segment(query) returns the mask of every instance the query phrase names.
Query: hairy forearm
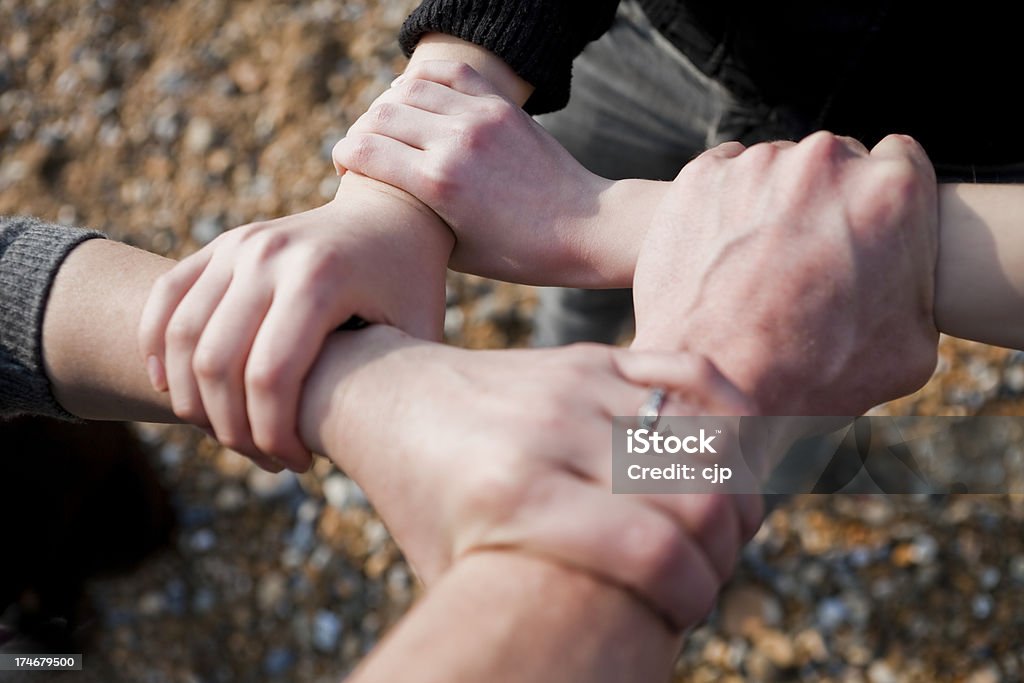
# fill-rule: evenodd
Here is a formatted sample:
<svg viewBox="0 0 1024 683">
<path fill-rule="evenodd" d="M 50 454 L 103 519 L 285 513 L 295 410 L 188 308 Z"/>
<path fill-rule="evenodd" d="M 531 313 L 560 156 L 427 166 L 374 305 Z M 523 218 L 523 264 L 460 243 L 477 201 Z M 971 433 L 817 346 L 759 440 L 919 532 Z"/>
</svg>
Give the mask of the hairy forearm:
<svg viewBox="0 0 1024 683">
<path fill-rule="evenodd" d="M 984 184 L 939 184 L 939 254 L 936 268 L 935 317 L 938 329 L 948 335 L 1014 348 L 1024 348 L 1024 319 L 1015 314 L 1024 306 L 1024 185 Z M 596 238 L 579 254 L 594 275 L 603 279 L 596 287 L 628 286 L 632 279 L 639 244 L 644 239 L 651 216 L 669 183 L 633 180 L 615 182 L 602 197 L 600 215 L 591 231 Z"/>
<path fill-rule="evenodd" d="M 557 566 L 546 561 L 510 552 L 482 552 L 468 555 L 455 564 L 366 661 L 351 679 L 359 683 L 402 680 L 451 683 L 519 681 L 600 683 L 625 680 L 650 682 L 667 680 L 679 642 L 647 608 L 625 592 L 578 571 Z"/>
</svg>

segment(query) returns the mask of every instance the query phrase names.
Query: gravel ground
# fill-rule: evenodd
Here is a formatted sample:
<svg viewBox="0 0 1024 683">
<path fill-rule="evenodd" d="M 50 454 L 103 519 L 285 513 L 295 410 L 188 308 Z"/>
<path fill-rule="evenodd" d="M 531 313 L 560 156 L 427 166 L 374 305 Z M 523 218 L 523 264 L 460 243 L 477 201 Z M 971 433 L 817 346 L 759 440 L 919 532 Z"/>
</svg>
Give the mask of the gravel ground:
<svg viewBox="0 0 1024 683">
<path fill-rule="evenodd" d="M 0 2 L 0 213 L 22 213 L 104 229 L 117 238 L 169 256 L 184 256 L 233 225 L 311 208 L 332 196 L 337 183 L 328 158 L 332 144 L 402 67 L 394 35 L 413 2 L 353 0 L 298 3 L 199 1 L 132 3 L 116 1 Z M 89 581 L 73 634 L 86 656 L 86 673 L 53 677 L 57 680 L 138 681 L 334 681 L 351 669 L 413 602 L 419 589 L 404 560 L 357 486 L 323 461 L 308 475 L 267 475 L 188 428 L 139 426 L 138 433 L 151 452 L 152 467 L 168 490 L 178 522 L 168 545 L 129 573 Z M 745 554 L 739 571 L 709 622 L 693 632 L 678 664 L 678 681 L 967 681 L 978 683 L 1024 680 L 1024 496 L 964 496 L 947 498 L 806 496 L 776 509 Z M 922 392 L 882 409 L 892 414 L 1023 414 L 1024 354 L 944 339 L 937 375 Z M 475 349 L 525 344 L 536 295 L 530 289 L 451 275 L 446 329 L 450 342 Z M 26 593 L 0 624 L 32 609 L 34 596 Z M 62 558 L 69 573 L 81 568 L 75 556 Z M 111 530 L 93 529 L 97 539 L 110 540 Z"/>
</svg>

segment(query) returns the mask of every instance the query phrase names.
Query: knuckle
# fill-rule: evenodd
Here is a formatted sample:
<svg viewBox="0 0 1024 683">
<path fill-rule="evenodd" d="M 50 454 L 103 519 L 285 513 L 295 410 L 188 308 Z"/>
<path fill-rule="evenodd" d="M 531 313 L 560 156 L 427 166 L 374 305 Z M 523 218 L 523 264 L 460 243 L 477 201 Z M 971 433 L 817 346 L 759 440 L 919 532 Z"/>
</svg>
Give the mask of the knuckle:
<svg viewBox="0 0 1024 683">
<path fill-rule="evenodd" d="M 528 485 L 525 477 L 520 475 L 518 468 L 483 465 L 471 469 L 462 480 L 462 486 L 458 495 L 462 512 L 469 518 L 488 520 L 493 524 L 500 524 L 509 520 L 526 504 Z"/>
<path fill-rule="evenodd" d="M 207 420 L 203 409 L 199 401 L 194 398 L 177 398 L 172 400 L 172 410 L 179 420 L 185 423 L 196 425 L 205 425 Z"/>
<path fill-rule="evenodd" d="M 811 155 L 829 158 L 839 153 L 845 149 L 845 145 L 840 138 L 831 132 L 822 130 L 811 134 L 802 140 L 798 146 L 802 148 Z"/>
<path fill-rule="evenodd" d="M 385 126 L 395 118 L 398 112 L 397 106 L 387 102 L 379 102 L 373 106 L 367 115 L 370 121 L 372 127 L 378 128 Z"/>
<path fill-rule="evenodd" d="M 193 357 L 192 368 L 196 376 L 208 380 L 215 380 L 223 378 L 228 374 L 230 367 L 230 361 L 217 349 L 200 343 Z"/>
<path fill-rule="evenodd" d="M 288 246 L 290 239 L 287 232 L 263 230 L 254 233 L 247 239 L 247 255 L 259 262 L 265 262 L 271 260 Z"/>
<path fill-rule="evenodd" d="M 413 104 L 422 101 L 430 88 L 430 82 L 420 78 L 413 78 L 403 83 L 399 90 L 399 100 L 407 104 Z"/>
<path fill-rule="evenodd" d="M 462 192 L 463 184 L 460 179 L 461 173 L 461 168 L 457 162 L 446 156 L 424 170 L 423 190 L 432 201 L 439 202 L 448 202 L 456 200 Z"/>
<path fill-rule="evenodd" d="M 166 336 L 167 342 L 172 345 L 179 346 L 192 347 L 195 343 L 199 336 L 200 331 L 200 327 L 187 318 L 179 315 L 174 315 L 167 327 Z"/>
<path fill-rule="evenodd" d="M 450 77 L 455 84 L 463 84 L 468 80 L 474 77 L 478 73 L 470 65 L 464 62 L 449 62 Z"/>
<path fill-rule="evenodd" d="M 746 162 L 759 168 L 766 166 L 772 162 L 780 151 L 778 147 L 766 142 L 750 145 L 738 158 Z"/>
<path fill-rule="evenodd" d="M 355 168 L 365 168 L 372 160 L 376 152 L 376 144 L 371 136 L 360 134 L 346 138 L 347 143 L 345 147 L 346 152 L 344 158 L 347 164 Z"/>
<path fill-rule="evenodd" d="M 630 565 L 636 568 L 638 572 L 647 577 L 656 577 L 665 576 L 676 565 L 681 552 L 682 544 L 679 531 L 671 521 L 654 513 L 639 517 L 630 524 L 628 533 L 623 542 L 623 553 Z"/>
<path fill-rule="evenodd" d="M 285 364 L 277 360 L 271 359 L 258 359 L 251 359 L 245 368 L 244 377 L 246 389 L 256 394 L 269 395 L 274 395 L 282 388 L 287 376 L 287 368 Z"/>
</svg>

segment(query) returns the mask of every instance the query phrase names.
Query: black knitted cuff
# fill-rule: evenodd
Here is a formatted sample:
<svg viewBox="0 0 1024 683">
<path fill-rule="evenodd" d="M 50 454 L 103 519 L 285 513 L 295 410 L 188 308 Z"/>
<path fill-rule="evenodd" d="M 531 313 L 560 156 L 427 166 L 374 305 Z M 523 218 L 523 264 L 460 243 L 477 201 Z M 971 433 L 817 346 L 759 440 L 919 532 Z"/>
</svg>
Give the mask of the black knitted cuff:
<svg viewBox="0 0 1024 683">
<path fill-rule="evenodd" d="M 70 419 L 77 419 L 61 407 L 53 397 L 42 356 L 42 329 L 46 304 L 52 283 L 61 264 L 70 251 L 85 240 L 104 237 L 101 233 L 53 225 L 33 218 L 21 217 L 0 217 L 0 416 L 7 417 L 20 414 L 35 414 Z"/>
<path fill-rule="evenodd" d="M 564 3 L 539 0 L 512 2 L 500 0 L 424 0 L 405 22 L 400 33 L 400 43 L 405 54 L 410 57 L 422 35 L 432 32 L 447 34 L 486 48 L 501 58 L 522 78 L 536 89 L 524 107 L 531 114 L 547 113 L 565 107 L 569 97 L 572 61 L 590 38 L 571 35 L 574 27 L 568 26 Z"/>
</svg>

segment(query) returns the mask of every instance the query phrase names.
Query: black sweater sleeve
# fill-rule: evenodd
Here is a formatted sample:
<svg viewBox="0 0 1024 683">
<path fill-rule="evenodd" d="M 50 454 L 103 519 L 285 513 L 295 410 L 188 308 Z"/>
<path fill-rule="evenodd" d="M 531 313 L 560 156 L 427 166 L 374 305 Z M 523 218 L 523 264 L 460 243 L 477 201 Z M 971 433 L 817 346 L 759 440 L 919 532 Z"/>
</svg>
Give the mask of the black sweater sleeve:
<svg viewBox="0 0 1024 683">
<path fill-rule="evenodd" d="M 432 32 L 444 33 L 484 47 L 501 58 L 521 77 L 535 87 L 535 91 L 524 108 L 532 114 L 546 113 L 564 107 L 569 97 L 572 62 L 588 43 L 603 34 L 612 23 L 619 0 L 424 0 L 405 22 L 400 35 L 400 41 L 405 54 L 410 55 L 423 35 Z"/>
</svg>

